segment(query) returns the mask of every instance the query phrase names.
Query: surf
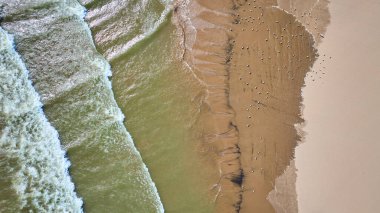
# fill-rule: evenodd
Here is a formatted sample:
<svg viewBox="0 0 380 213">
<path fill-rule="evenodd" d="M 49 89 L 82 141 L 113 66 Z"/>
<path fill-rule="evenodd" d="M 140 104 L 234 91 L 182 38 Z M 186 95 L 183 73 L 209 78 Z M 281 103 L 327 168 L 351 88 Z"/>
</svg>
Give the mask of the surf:
<svg viewBox="0 0 380 213">
<path fill-rule="evenodd" d="M 42 212 L 51 211 L 74 212 L 82 212 L 82 201 L 76 194 L 74 190 L 74 185 L 70 178 L 68 170 L 70 163 L 65 156 L 65 152 L 61 147 L 57 131 L 53 128 L 46 118 L 42 110 L 42 104 L 39 96 L 33 87 L 31 82 L 28 78 L 28 72 L 20 57 L 15 50 L 13 46 L 13 39 L 7 32 L 0 28 L 0 123 L 0 146 L 1 150 L 0 167 L 2 173 L 2 177 L 0 183 L 2 189 L 0 193 L 0 202 L 1 212 L 6 211 L 25 211 L 25 210 Z"/>
<path fill-rule="evenodd" d="M 77 188 L 77 193 L 84 199 L 84 210 L 93 212 L 116 211 L 121 209 L 131 212 L 164 212 L 156 187 L 131 137 L 123 123 L 124 117 L 115 100 L 110 80 L 111 68 L 107 61 L 98 53 L 93 41 L 87 24 L 84 20 L 85 10 L 78 2 L 73 0 L 59 1 L 52 0 L 48 1 L 9 2 L 0 0 L 4 5 L 2 13 L 3 19 L 1 26 L 14 35 L 16 47 L 30 73 L 30 78 L 41 98 L 46 116 L 58 132 L 63 146 L 71 162 L 70 173 Z"/>
</svg>

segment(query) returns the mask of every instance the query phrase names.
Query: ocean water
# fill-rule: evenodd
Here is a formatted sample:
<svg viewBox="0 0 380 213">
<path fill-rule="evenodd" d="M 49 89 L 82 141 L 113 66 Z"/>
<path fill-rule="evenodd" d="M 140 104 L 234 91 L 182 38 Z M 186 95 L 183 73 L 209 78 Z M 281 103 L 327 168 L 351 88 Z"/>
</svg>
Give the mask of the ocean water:
<svg viewBox="0 0 380 213">
<path fill-rule="evenodd" d="M 210 212 L 213 204 L 210 189 L 213 184 L 210 180 L 216 175 L 208 162 L 202 158 L 202 153 L 198 131 L 195 126 L 198 120 L 200 103 L 199 97 L 202 90 L 199 84 L 190 72 L 186 71 L 186 67 L 179 62 L 175 53 L 172 49 L 174 37 L 173 32 L 174 28 L 168 23 L 152 40 L 148 40 L 129 54 L 112 63 L 114 74 L 113 83 L 116 99 L 128 119 L 124 122 L 135 138 L 136 144 L 149 168 L 153 179 L 156 183 L 167 212 Z M 173 38 L 168 38 L 169 34 Z M 156 51 L 165 53 L 161 54 Z"/>
<path fill-rule="evenodd" d="M 74 190 L 74 186 L 68 173 L 68 168 L 70 164 L 65 157 L 65 153 L 61 147 L 57 132 L 50 124 L 43 113 L 40 99 L 31 82 L 28 78 L 28 73 L 25 66 L 13 46 L 13 39 L 7 32 L 0 28 L 0 151 L 0 170 L 1 174 L 0 181 L 0 212 L 19 212 L 23 211 L 44 212 L 82 212 L 82 200 L 78 198 Z"/>
<path fill-rule="evenodd" d="M 202 148 L 202 130 L 198 127 L 200 108 L 204 95 L 204 88 L 185 65 L 182 60 L 183 48 L 182 37 L 172 22 L 172 1 L 165 2 L 156 0 L 134 1 L 120 1 L 116 0 L 100 1 L 83 1 L 83 5 L 88 9 L 86 20 L 90 26 L 96 47 L 110 62 L 113 74 L 112 83 L 116 101 L 126 117 L 125 124 L 134 138 L 135 143 L 149 169 L 151 176 L 157 187 L 166 212 L 212 212 L 214 204 L 215 192 L 212 187 L 217 181 L 219 177 L 213 163 Z"/>
<path fill-rule="evenodd" d="M 86 0 L 82 0 L 81 3 L 89 10 L 86 18 L 89 22 L 92 31 L 95 32 L 94 37 L 95 43 L 97 44 L 99 51 L 103 53 L 108 60 L 112 60 L 125 53 L 136 44 L 152 36 L 162 24 L 166 21 L 171 9 L 171 0 L 151 0 L 133 1 L 111 0 L 102 0 L 98 1 Z"/>
<path fill-rule="evenodd" d="M 209 212 L 213 212 L 216 191 L 214 187 L 219 178 L 214 159 L 210 159 L 209 150 L 204 150 L 202 143 L 204 135 L 199 124 L 200 109 L 205 96 L 205 89 L 183 62 L 183 38 L 172 22 L 173 1 L 157 0 L 141 0 L 129 1 L 107 0 L 83 0 L 79 2 L 72 0 L 52 0 L 12 1 L 0 0 L 1 27 L 14 36 L 16 50 L 28 71 L 32 85 L 41 100 L 38 121 L 42 132 L 49 132 L 57 146 L 60 142 L 64 151 L 60 150 L 60 159 L 67 152 L 66 156 L 71 162 L 70 173 L 67 172 L 68 160 L 63 166 L 54 168 L 65 174 L 65 184 L 57 184 L 56 188 L 66 192 L 64 197 L 53 203 L 59 203 L 62 208 L 73 208 L 73 210 L 61 210 L 69 212 L 81 211 L 90 212 L 164 212 Z M 0 205 L 7 212 L 24 208 L 20 197 L 28 196 L 28 201 L 40 198 L 25 192 L 17 194 L 12 187 L 10 176 L 5 176 L 3 186 L 7 185 L 0 193 Z M 40 211 L 61 211 L 55 206 L 42 206 Z M 30 178 L 35 174 L 31 172 L 24 174 L 25 178 Z M 41 162 L 45 164 L 53 159 L 46 157 Z M 10 161 L 6 155 L 2 155 L 1 160 Z M 16 106 L 7 105 L 8 112 Z"/>
<path fill-rule="evenodd" d="M 124 117 L 115 100 L 109 79 L 111 74 L 110 66 L 103 56 L 98 53 L 94 45 L 89 28 L 83 19 L 85 14 L 84 9 L 76 0 L 38 0 L 26 1 L 18 0 L 12 1 L 0 0 L 2 21 L 1 26 L 15 38 L 15 47 L 25 64 L 34 87 L 41 98 L 44 114 L 58 132 L 61 143 L 71 163 L 70 174 L 75 185 L 78 196 L 82 198 L 84 203 L 83 207 L 85 212 L 163 212 L 163 208 L 156 188 L 143 161 L 123 123 Z M 58 148 L 49 147 L 61 154 L 41 159 L 41 163 L 52 166 L 61 172 L 59 177 L 67 182 L 45 176 L 55 182 L 60 190 L 68 192 L 57 201 L 48 200 L 53 203 L 63 203 L 71 201 L 73 207 L 80 206 L 81 201 L 76 198 L 66 172 L 67 164 Z M 18 131 L 29 128 L 38 130 L 43 133 L 50 132 L 49 137 L 57 138 L 57 135 L 41 116 L 43 111 L 39 110 L 39 114 L 35 112 L 21 120 L 16 122 L 13 131 Z M 23 203 L 19 203 L 11 189 L 2 188 L 0 194 L 2 209 L 23 208 Z M 31 195 L 29 189 L 20 194 L 27 197 L 27 204 L 44 195 L 37 186 L 30 189 L 37 191 Z M 23 174 L 27 180 L 33 180 L 33 176 L 40 173 L 30 169 Z M 2 150 L 1 160 L 17 163 L 15 159 L 2 154 L 7 149 Z M 45 205 L 40 212 L 49 211 L 57 212 L 61 210 Z M 39 156 L 39 152 L 30 152 L 31 157 L 19 156 L 29 160 Z M 61 167 L 55 166 L 55 158 L 61 158 L 62 163 Z M 20 143 L 25 139 L 17 138 L 16 142 Z M 10 203 L 6 199 L 8 195 L 16 198 L 9 197 Z M 6 184 L 11 184 L 5 177 Z"/>
</svg>

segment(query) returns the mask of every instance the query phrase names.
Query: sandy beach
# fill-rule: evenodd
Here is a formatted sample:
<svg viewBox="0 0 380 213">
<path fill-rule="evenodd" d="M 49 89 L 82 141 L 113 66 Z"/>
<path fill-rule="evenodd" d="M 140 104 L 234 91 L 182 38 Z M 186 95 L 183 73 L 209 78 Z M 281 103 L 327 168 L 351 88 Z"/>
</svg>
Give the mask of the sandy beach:
<svg viewBox="0 0 380 213">
<path fill-rule="evenodd" d="M 380 147 L 378 137 L 380 117 L 379 109 L 380 105 L 380 99 L 378 93 L 380 86 L 379 58 L 380 52 L 380 31 L 378 27 L 380 2 L 375 0 L 360 2 L 349 0 L 335 0 L 330 2 L 328 7 L 331 19 L 324 36 L 323 40 L 318 47 L 319 57 L 313 67 L 313 76 L 308 76 L 306 80 L 306 86 L 303 90 L 304 106 L 303 116 L 306 122 L 304 129 L 306 133 L 303 143 L 296 149 L 296 165 L 298 170 L 297 189 L 299 208 L 299 212 L 329 212 L 344 213 L 367 212 L 379 212 L 380 194 L 378 188 L 378 181 L 380 177 L 380 172 L 378 164 L 380 160 L 379 151 Z"/>
<path fill-rule="evenodd" d="M 380 212 L 379 167 L 380 95 L 380 29 L 380 1 L 328 0 L 154 0 L 132 1 L 108 0 L 40 0 L 20 1 L 0 0 L 0 189 L 0 212 L 60 212 L 207 213 L 359 213 Z"/>
<path fill-rule="evenodd" d="M 216 181 L 215 212 L 275 212 L 274 208 L 268 199 L 269 193 L 274 189 L 276 178 L 282 175 L 294 157 L 294 149 L 300 139 L 294 125 L 303 121 L 300 116 L 301 92 L 306 74 L 316 58 L 316 53 L 312 36 L 302 24 L 297 21 L 294 16 L 278 8 L 275 1 L 226 1 L 216 3 L 212 1 L 193 1 L 187 5 L 178 5 L 179 27 L 184 30 L 186 50 L 184 59 L 192 69 L 195 75 L 207 87 L 201 121 L 204 131 L 204 143 L 213 159 L 221 179 Z M 275 202 L 286 200 L 286 207 L 278 205 L 292 212 L 297 212 L 297 204 L 295 192 L 295 177 L 292 182 L 288 181 L 289 189 L 282 193 L 272 193 Z M 295 176 L 294 171 L 290 176 Z"/>
</svg>

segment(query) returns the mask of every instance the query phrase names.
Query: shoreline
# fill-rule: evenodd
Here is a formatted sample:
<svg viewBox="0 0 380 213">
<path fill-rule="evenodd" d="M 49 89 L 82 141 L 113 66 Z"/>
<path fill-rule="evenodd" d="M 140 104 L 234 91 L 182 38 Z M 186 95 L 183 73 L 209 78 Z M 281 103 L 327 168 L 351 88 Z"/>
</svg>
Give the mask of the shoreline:
<svg viewBox="0 0 380 213">
<path fill-rule="evenodd" d="M 220 174 L 220 178 L 216 183 L 216 212 L 275 212 L 267 196 L 274 188 L 275 180 L 283 173 L 294 157 L 294 150 L 300 138 L 294 125 L 303 121 L 301 117 L 301 89 L 304 85 L 304 79 L 316 57 L 313 38 L 293 16 L 278 8 L 275 2 L 252 1 L 242 2 L 225 0 L 216 4 L 211 1 L 203 1 L 202 5 L 197 1 L 193 1 L 188 5 L 178 4 L 175 15 L 183 25 L 193 29 L 184 32 L 192 33 L 191 37 L 195 38 L 194 42 L 185 43 L 186 51 L 185 61 L 193 68 L 194 74 L 204 83 L 207 93 L 202 110 L 200 123 L 204 131 L 204 143 Z M 188 15 L 186 20 L 181 16 L 181 12 Z M 298 208 L 294 205 L 288 208 Z"/>
<path fill-rule="evenodd" d="M 241 198 L 241 185 L 243 177 L 240 160 L 240 150 L 238 144 L 239 139 L 238 136 L 239 133 L 234 121 L 235 113 L 230 104 L 229 95 L 229 80 L 230 70 L 229 66 L 230 59 L 227 51 L 231 51 L 231 47 L 228 49 L 232 35 L 227 29 L 232 27 L 233 18 L 231 15 L 233 2 L 228 0 L 223 0 L 219 5 L 211 1 L 204 1 L 201 3 L 197 1 L 185 2 L 177 2 L 174 24 L 180 25 L 183 30 L 186 37 L 184 45 L 186 47 L 184 55 L 184 62 L 189 65 L 195 77 L 204 86 L 205 94 L 203 95 L 200 116 L 197 125 L 202 129 L 201 144 L 207 152 L 208 157 L 214 161 L 214 170 L 219 172 L 219 177 L 215 182 L 211 190 L 214 195 L 214 201 L 216 205 L 215 212 L 234 212 L 240 210 Z"/>
</svg>

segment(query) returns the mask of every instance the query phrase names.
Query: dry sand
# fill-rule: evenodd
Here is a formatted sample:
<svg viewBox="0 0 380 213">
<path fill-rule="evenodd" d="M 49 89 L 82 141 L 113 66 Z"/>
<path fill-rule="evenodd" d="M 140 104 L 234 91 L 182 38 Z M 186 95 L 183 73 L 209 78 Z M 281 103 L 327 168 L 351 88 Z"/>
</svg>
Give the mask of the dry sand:
<svg viewBox="0 0 380 213">
<path fill-rule="evenodd" d="M 306 86 L 303 90 L 304 102 L 305 136 L 305 142 L 297 148 L 296 157 L 296 164 L 298 169 L 297 188 L 300 212 L 332 212 L 337 213 L 380 212 L 380 193 L 379 189 L 380 171 L 380 145 L 379 141 L 380 121 L 380 59 L 380 31 L 379 27 L 380 15 L 380 2 L 376 0 L 359 1 L 349 0 L 335 0 L 330 2 L 331 23 L 328 27 L 323 42 L 318 46 L 319 56 L 312 69 L 319 73 L 307 77 Z"/>
</svg>

